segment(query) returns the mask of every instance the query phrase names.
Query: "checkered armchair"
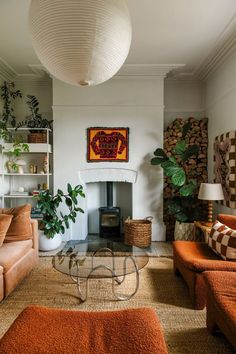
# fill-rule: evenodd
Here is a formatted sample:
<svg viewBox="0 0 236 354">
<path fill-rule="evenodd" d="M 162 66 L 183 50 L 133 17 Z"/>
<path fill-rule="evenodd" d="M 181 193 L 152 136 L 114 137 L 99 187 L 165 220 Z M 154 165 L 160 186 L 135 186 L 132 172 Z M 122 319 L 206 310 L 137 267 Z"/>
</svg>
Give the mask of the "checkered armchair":
<svg viewBox="0 0 236 354">
<path fill-rule="evenodd" d="M 206 306 L 206 288 L 203 273 L 205 271 L 231 271 L 236 272 L 236 262 L 232 261 L 224 260 L 218 255 L 204 242 L 188 241 L 173 241 L 174 259 L 174 271 L 176 275 L 181 275 L 187 284 L 192 302 L 195 309 L 200 310 Z M 236 216 L 235 216 L 221 214 L 216 217 L 221 223 L 235 230 L 236 230 Z"/>
</svg>

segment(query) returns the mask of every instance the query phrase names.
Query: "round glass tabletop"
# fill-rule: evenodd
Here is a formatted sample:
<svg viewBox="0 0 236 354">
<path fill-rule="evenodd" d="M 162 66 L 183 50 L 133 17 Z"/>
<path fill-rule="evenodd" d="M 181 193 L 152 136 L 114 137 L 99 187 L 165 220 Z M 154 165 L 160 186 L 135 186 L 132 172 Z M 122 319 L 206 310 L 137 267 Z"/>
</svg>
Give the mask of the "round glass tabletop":
<svg viewBox="0 0 236 354">
<path fill-rule="evenodd" d="M 149 258 L 145 249 L 142 249 L 135 246 L 129 246 L 119 242 L 115 242 L 104 239 L 100 241 L 90 241 L 68 242 L 62 251 L 61 251 L 54 256 L 52 262 L 54 268 L 62 273 L 75 277 L 82 278 L 108 278 L 124 276 L 138 271 L 147 265 Z"/>
</svg>

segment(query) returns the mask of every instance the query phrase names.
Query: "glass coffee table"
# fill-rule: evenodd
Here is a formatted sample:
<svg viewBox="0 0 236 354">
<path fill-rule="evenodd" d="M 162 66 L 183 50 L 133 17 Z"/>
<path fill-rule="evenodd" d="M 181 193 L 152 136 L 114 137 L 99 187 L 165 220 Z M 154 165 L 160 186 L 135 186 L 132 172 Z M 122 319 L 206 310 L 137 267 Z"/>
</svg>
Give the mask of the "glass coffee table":
<svg viewBox="0 0 236 354">
<path fill-rule="evenodd" d="M 89 280 L 94 279 L 111 279 L 113 296 L 118 300 L 128 300 L 134 296 L 138 290 L 139 286 L 139 271 L 147 265 L 149 258 L 145 250 L 134 246 L 127 246 L 120 242 L 115 242 L 103 239 L 102 241 L 75 242 L 71 241 L 67 243 L 63 250 L 56 254 L 53 258 L 52 262 L 53 266 L 56 270 L 69 276 L 77 284 L 78 294 L 81 301 L 86 301 L 88 294 Z M 117 292 L 117 288 L 125 281 L 126 277 L 135 272 L 135 278 L 134 291 L 129 294 L 121 294 Z M 84 289 L 82 292 L 82 283 L 85 283 L 83 287 Z"/>
</svg>

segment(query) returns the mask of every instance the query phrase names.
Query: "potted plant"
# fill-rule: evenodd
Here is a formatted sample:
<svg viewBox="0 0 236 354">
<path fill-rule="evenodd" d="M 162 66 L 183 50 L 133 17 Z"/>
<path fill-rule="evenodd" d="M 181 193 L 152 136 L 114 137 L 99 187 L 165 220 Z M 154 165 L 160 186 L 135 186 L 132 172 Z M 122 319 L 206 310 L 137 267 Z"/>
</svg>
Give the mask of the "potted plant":
<svg viewBox="0 0 236 354">
<path fill-rule="evenodd" d="M 8 160 L 6 163 L 6 166 L 8 173 L 23 173 L 21 166 L 23 166 L 23 161 L 25 160 L 20 160 L 19 158 L 21 154 L 21 153 L 28 152 L 29 152 L 29 148 L 28 144 L 19 141 L 15 141 L 9 149 L 6 149 L 3 145 L 3 148 L 7 155 L 9 159 Z"/>
<path fill-rule="evenodd" d="M 17 125 L 17 129 L 21 127 L 25 127 L 29 128 L 30 133 L 28 137 L 28 143 L 46 143 L 47 141 L 47 134 L 45 130 L 44 129 L 46 128 L 51 129 L 52 127 L 52 120 L 50 121 L 45 118 L 42 118 L 42 114 L 39 113 L 39 104 L 38 100 L 35 96 L 31 95 L 27 95 L 27 99 L 28 99 L 26 102 L 30 112 L 30 115 L 26 117 L 26 119 L 21 122 L 20 121 Z"/>
<path fill-rule="evenodd" d="M 196 180 L 197 172 L 189 169 L 188 160 L 194 156 L 197 156 L 199 152 L 199 145 L 190 145 L 188 139 L 188 133 L 191 127 L 191 123 L 189 122 L 182 127 L 182 138 L 176 144 L 171 153 L 167 155 L 162 148 L 157 148 L 154 152 L 155 157 L 151 158 L 151 165 L 159 165 L 163 168 L 164 174 L 169 180 L 172 187 L 172 197 L 168 204 L 168 210 L 170 214 L 174 215 L 176 220 L 175 229 L 175 239 L 188 239 L 192 237 L 193 229 L 193 221 L 199 218 L 199 211 L 198 202 L 196 194 L 198 185 Z"/>
<path fill-rule="evenodd" d="M 42 251 L 49 251 L 58 248 L 60 245 L 62 240 L 61 235 L 65 234 L 65 230 L 69 228 L 69 224 L 71 221 L 75 223 L 78 212 L 83 213 L 84 211 L 78 205 L 78 197 L 85 197 L 82 186 L 80 185 L 75 186 L 74 189 L 68 182 L 67 187 L 67 193 L 65 194 L 62 190 L 58 189 L 56 194 L 54 196 L 49 190 L 41 191 L 37 197 L 37 208 L 42 215 L 42 229 L 39 236 L 39 249 Z M 63 203 L 68 209 L 68 213 L 66 214 L 59 212 L 59 208 Z"/>
</svg>

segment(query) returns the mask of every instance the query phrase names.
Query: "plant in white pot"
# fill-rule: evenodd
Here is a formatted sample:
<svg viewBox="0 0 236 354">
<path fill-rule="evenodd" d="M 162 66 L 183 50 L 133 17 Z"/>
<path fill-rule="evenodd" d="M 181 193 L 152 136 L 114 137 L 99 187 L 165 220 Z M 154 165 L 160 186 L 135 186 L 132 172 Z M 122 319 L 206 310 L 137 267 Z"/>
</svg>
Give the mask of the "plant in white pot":
<svg viewBox="0 0 236 354">
<path fill-rule="evenodd" d="M 199 146 L 194 144 L 194 145 L 189 144 L 187 136 L 188 133 L 191 128 L 191 123 L 189 122 L 182 127 L 182 138 L 176 144 L 171 153 L 167 155 L 162 148 L 157 148 L 154 152 L 155 157 L 151 159 L 151 165 L 159 165 L 163 168 L 164 174 L 169 180 L 172 186 L 172 197 L 169 201 L 168 208 L 169 213 L 175 216 L 176 221 L 175 228 L 175 239 L 192 239 L 194 236 L 194 226 L 193 221 L 199 219 L 201 210 L 199 208 L 199 202 L 197 198 L 197 171 L 190 171 L 188 168 L 188 160 L 195 156 L 197 156 L 199 152 Z"/>
<path fill-rule="evenodd" d="M 65 194 L 62 190 L 58 189 L 56 194 L 54 196 L 49 190 L 41 191 L 37 197 L 37 206 L 38 210 L 42 213 L 43 217 L 42 222 L 43 228 L 40 232 L 39 237 L 39 249 L 42 251 L 50 251 L 55 249 L 59 247 L 61 243 L 62 239 L 61 235 L 65 234 L 65 230 L 69 228 L 70 221 L 75 223 L 77 214 L 85 212 L 78 205 L 78 197 L 85 197 L 82 186 L 80 185 L 75 186 L 74 189 L 68 182 L 67 187 L 67 193 Z M 66 215 L 57 209 L 64 203 L 68 209 L 68 213 Z"/>
</svg>

